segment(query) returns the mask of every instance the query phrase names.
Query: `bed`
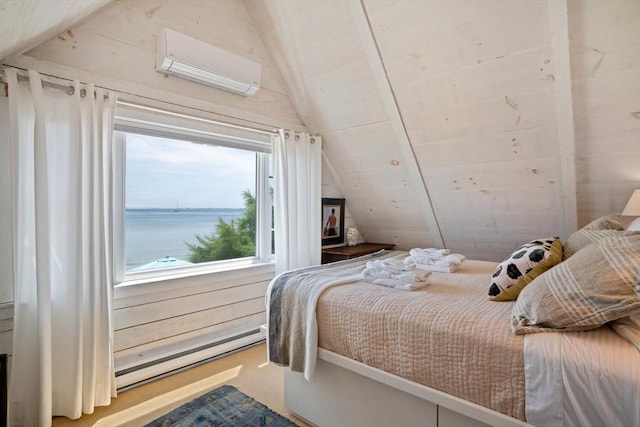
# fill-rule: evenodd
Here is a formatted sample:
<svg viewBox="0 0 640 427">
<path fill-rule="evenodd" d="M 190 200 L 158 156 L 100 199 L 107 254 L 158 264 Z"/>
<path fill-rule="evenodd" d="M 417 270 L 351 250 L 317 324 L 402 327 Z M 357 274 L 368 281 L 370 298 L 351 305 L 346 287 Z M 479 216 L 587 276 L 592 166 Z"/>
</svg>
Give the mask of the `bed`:
<svg viewBox="0 0 640 427">
<path fill-rule="evenodd" d="M 455 273 L 432 273 L 429 286 L 415 291 L 402 291 L 365 282 L 359 279 L 366 262 L 376 259 L 405 258 L 408 253 L 400 251 L 382 251 L 361 258 L 286 272 L 273 279 L 267 292 L 269 360 L 285 367 L 285 406 L 296 415 L 317 426 L 374 426 L 381 425 L 466 426 L 498 425 L 509 426 L 542 425 L 640 425 L 640 354 L 637 348 L 606 325 L 588 332 L 544 333 L 517 335 L 512 332 L 513 301 L 495 302 L 487 299 L 487 286 L 498 263 L 468 260 Z"/>
</svg>

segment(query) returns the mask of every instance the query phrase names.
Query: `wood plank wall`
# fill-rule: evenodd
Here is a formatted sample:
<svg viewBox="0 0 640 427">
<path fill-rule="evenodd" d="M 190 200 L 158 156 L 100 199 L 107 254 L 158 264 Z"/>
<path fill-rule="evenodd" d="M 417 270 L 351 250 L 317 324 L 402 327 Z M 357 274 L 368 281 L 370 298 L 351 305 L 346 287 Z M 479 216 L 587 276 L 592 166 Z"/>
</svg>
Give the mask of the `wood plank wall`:
<svg viewBox="0 0 640 427">
<path fill-rule="evenodd" d="M 562 228 L 562 205 L 559 201 L 561 182 L 558 146 L 552 58 L 546 1 L 516 1 L 506 2 L 405 2 L 369 13 L 373 31 L 385 63 L 422 172 L 431 191 L 435 209 L 447 246 L 472 258 L 495 259 L 533 238 L 557 235 Z"/>
<path fill-rule="evenodd" d="M 340 190 L 346 198 L 347 207 L 357 225 L 369 241 L 391 243 L 406 247 L 413 247 L 432 241 L 437 231 L 430 228 L 421 200 L 417 198 L 421 192 L 405 160 L 386 106 L 351 14 L 349 2 L 344 1 L 265 2 L 251 1 L 245 3 L 251 16 L 280 71 L 283 79 L 289 89 L 292 100 L 307 129 L 323 136 L 323 151 L 340 179 Z"/>
<path fill-rule="evenodd" d="M 622 210 L 634 189 L 640 189 L 640 2 L 632 0 L 601 1 L 593 0 L 581 1 L 571 0 L 569 4 L 569 21 L 572 51 L 573 82 L 577 160 L 578 207 L 579 225 L 583 225 L 599 216 Z"/>
<path fill-rule="evenodd" d="M 265 338 L 258 330 L 265 321 L 265 295 L 267 286 L 274 275 L 274 265 L 263 265 L 254 267 L 190 277 L 179 278 L 144 284 L 116 287 L 114 294 L 114 355 L 117 373 L 123 373 L 140 366 L 157 363 L 168 357 L 189 352 L 242 335 L 251 334 L 250 342 L 255 342 Z M 148 374 L 140 377 L 134 374 L 127 379 L 119 381 L 119 386 L 127 385 L 136 380 L 144 379 Z M 212 355 L 229 350 L 224 345 L 220 351 L 206 349 Z M 182 362 L 178 361 L 172 366 L 175 370 Z"/>
<path fill-rule="evenodd" d="M 238 1 L 202 1 L 124 0 L 113 2 L 73 27 L 28 52 L 24 56 L 7 60 L 9 64 L 26 67 L 32 66 L 43 71 L 51 70 L 54 75 L 93 81 L 107 81 L 110 87 L 157 99 L 170 100 L 175 103 L 273 125 L 299 125 L 300 121 L 291 103 L 277 71 L 242 3 Z M 156 37 L 164 26 L 263 64 L 261 88 L 255 96 L 245 98 L 229 92 L 201 85 L 173 76 L 155 72 Z"/>
</svg>

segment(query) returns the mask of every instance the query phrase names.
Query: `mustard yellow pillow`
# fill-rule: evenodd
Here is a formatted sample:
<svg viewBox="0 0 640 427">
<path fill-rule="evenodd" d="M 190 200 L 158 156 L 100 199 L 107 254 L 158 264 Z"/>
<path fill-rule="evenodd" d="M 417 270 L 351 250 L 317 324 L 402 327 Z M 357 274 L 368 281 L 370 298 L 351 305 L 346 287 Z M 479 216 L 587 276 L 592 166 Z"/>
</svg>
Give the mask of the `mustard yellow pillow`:
<svg viewBox="0 0 640 427">
<path fill-rule="evenodd" d="M 492 276 L 489 292 L 489 299 L 495 301 L 516 300 L 522 289 L 538 276 L 550 268 L 562 261 L 562 243 L 558 237 L 534 240 L 519 247 L 509 257 L 499 264 Z"/>
</svg>

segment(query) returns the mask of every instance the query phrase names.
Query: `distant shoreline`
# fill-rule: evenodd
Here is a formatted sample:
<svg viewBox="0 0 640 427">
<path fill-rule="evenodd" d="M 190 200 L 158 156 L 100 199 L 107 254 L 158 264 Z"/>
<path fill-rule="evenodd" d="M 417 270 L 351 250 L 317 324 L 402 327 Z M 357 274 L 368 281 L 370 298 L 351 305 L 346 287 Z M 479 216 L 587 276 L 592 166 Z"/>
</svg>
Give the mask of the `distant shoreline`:
<svg viewBox="0 0 640 427">
<path fill-rule="evenodd" d="M 244 210 L 244 207 L 234 208 L 193 208 L 187 207 L 183 208 L 181 207 L 178 211 L 210 211 L 214 210 L 219 211 L 231 211 Z M 168 208 L 160 208 L 150 207 L 148 208 L 125 208 L 126 211 L 151 211 L 155 210 L 162 211 L 175 211 L 177 208 L 166 207 Z"/>
<path fill-rule="evenodd" d="M 198 244 L 197 236 L 209 236 L 215 233 L 219 220 L 227 223 L 240 218 L 245 214 L 245 208 L 168 208 L 125 208 L 125 261 L 127 270 L 167 257 L 173 257 L 181 260 L 188 261 L 190 253 L 187 244 Z"/>
</svg>

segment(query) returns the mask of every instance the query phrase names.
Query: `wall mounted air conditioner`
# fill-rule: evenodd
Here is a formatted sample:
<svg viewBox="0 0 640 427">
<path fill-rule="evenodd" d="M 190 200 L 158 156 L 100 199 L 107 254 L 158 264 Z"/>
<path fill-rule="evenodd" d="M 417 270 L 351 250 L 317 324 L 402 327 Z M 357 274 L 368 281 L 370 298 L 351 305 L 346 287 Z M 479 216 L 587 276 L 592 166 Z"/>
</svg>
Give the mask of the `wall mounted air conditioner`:
<svg viewBox="0 0 640 427">
<path fill-rule="evenodd" d="M 175 75 L 199 83 L 216 87 L 246 96 L 254 95 L 260 87 L 261 73 L 261 65 L 246 58 L 169 29 L 164 28 L 157 39 L 156 64 L 156 71 Z"/>
</svg>

